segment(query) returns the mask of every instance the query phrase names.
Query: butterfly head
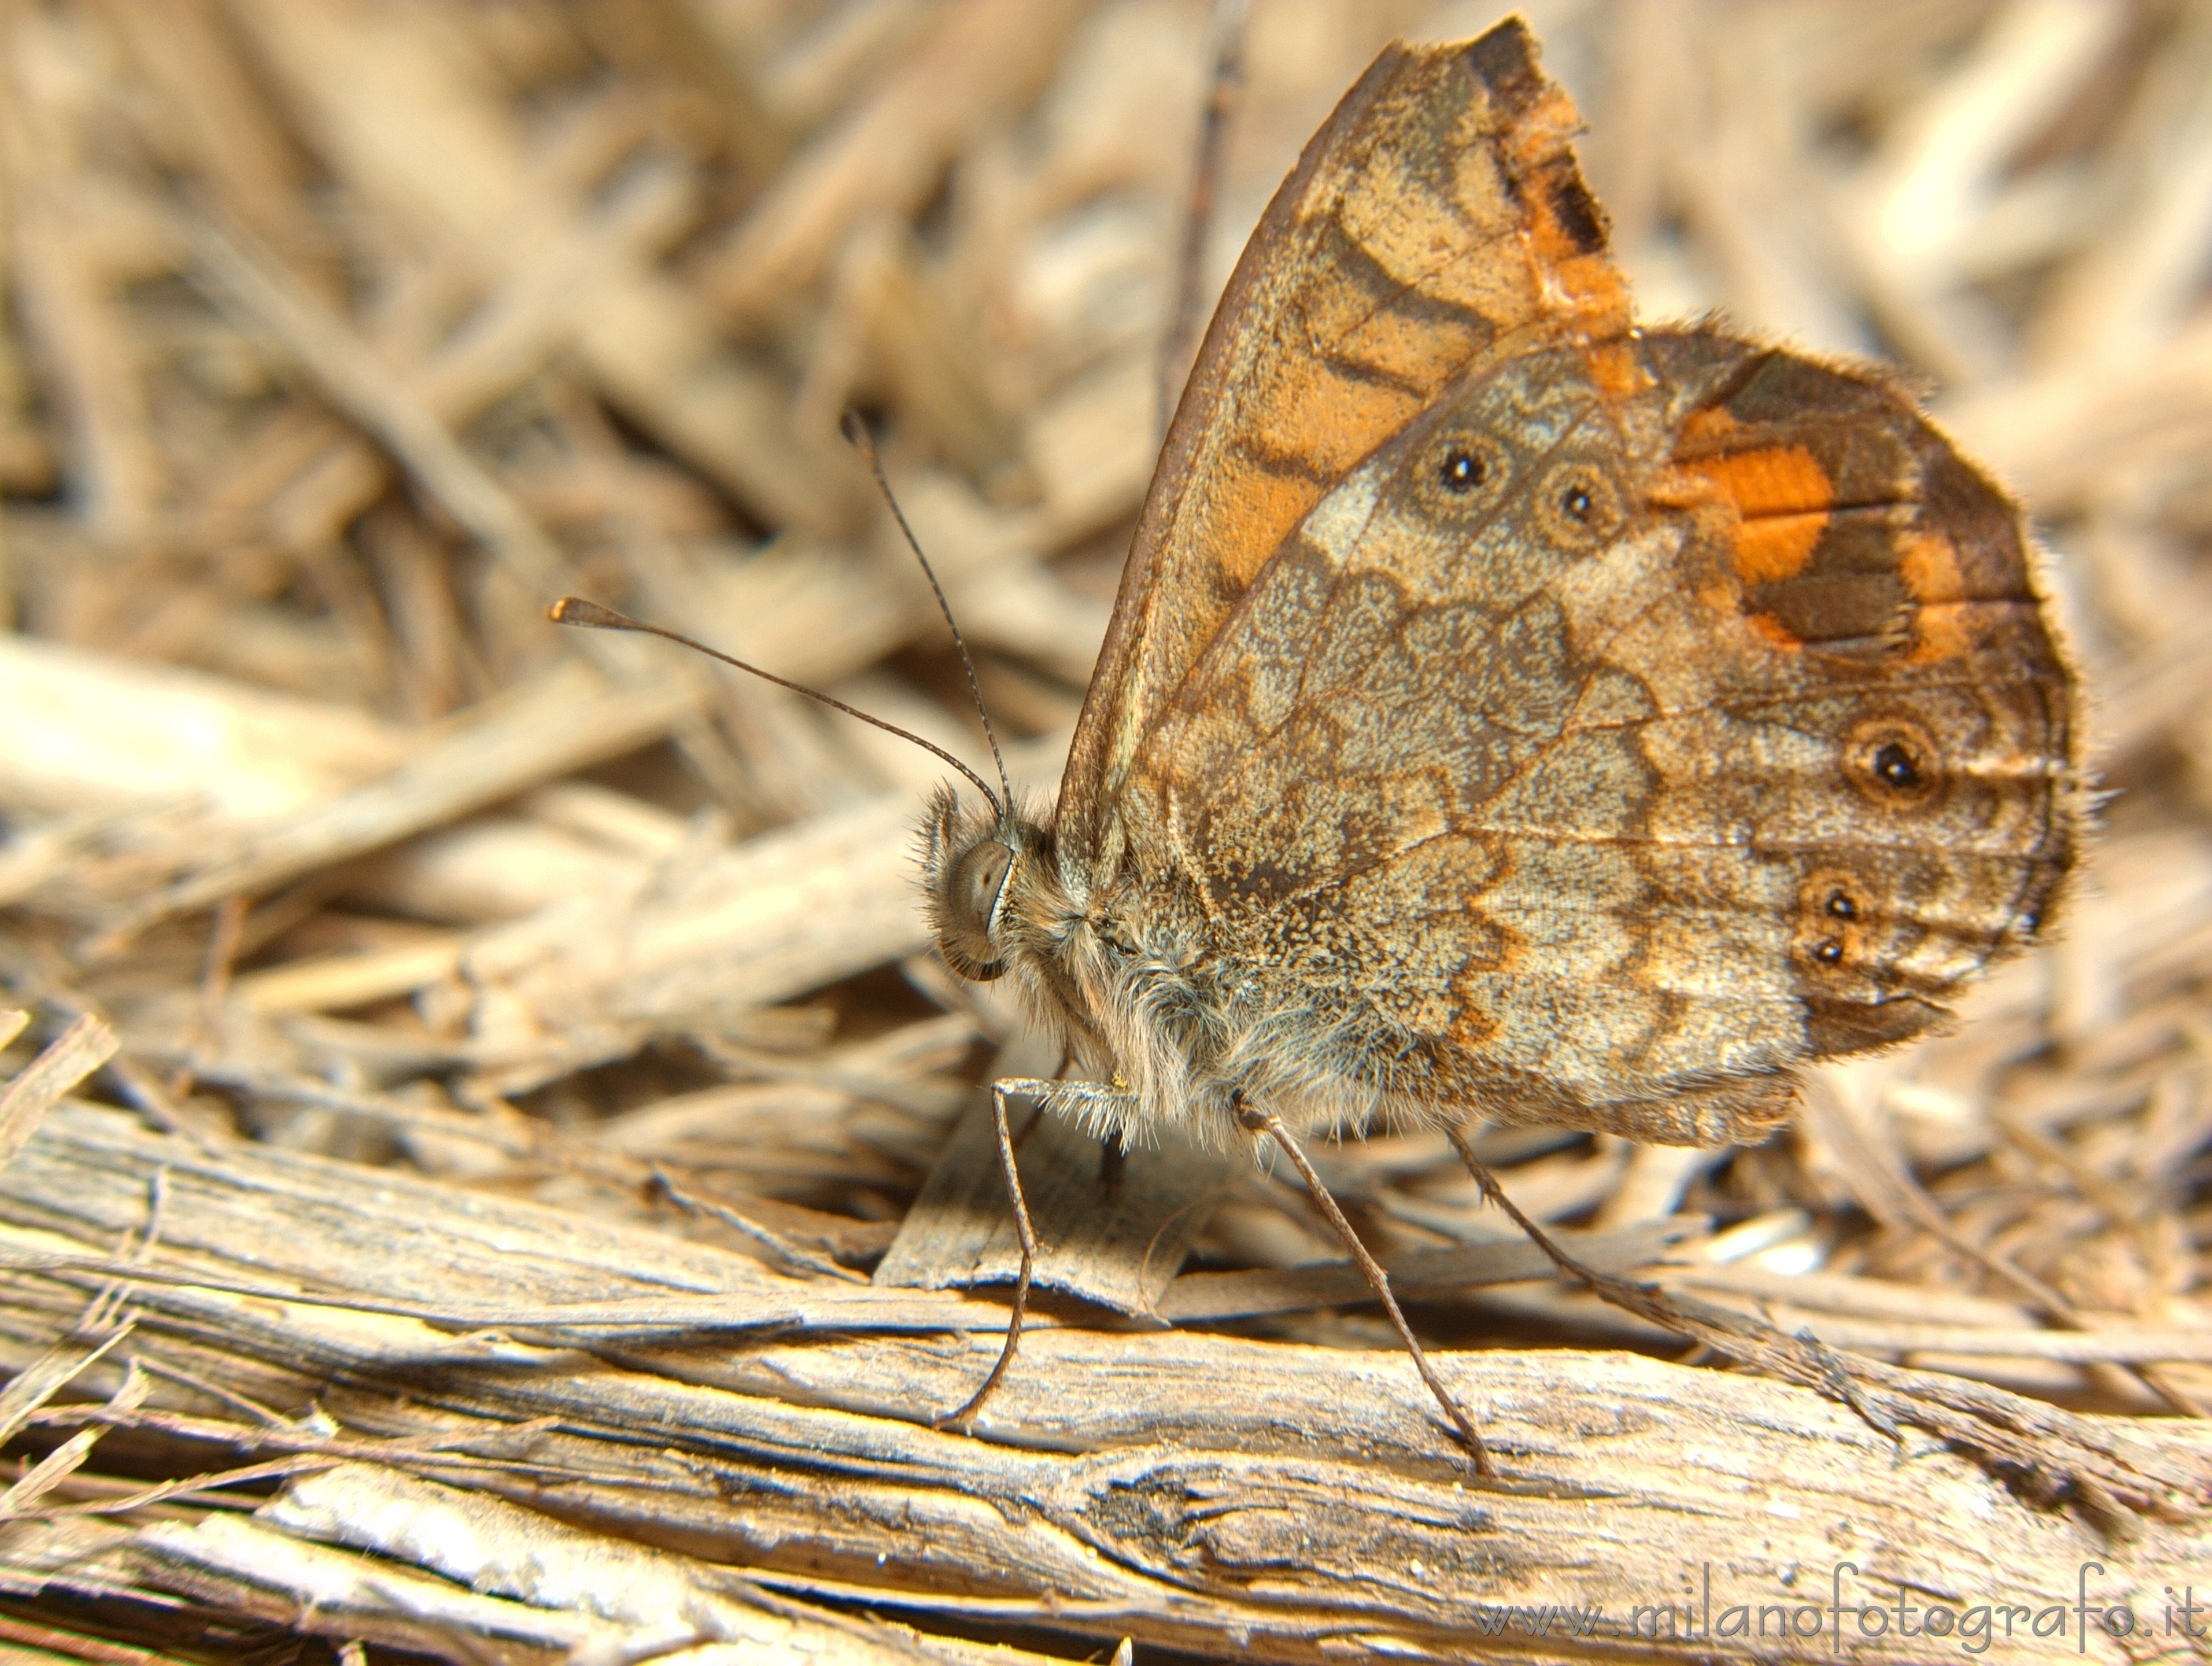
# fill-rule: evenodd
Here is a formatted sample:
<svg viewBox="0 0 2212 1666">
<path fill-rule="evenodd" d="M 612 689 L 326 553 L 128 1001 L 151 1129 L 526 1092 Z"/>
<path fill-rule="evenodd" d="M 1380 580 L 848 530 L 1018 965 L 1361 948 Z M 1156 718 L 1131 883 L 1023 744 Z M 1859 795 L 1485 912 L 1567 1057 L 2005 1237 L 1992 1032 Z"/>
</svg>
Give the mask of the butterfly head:
<svg viewBox="0 0 2212 1666">
<path fill-rule="evenodd" d="M 949 786 L 933 800 L 924 831 L 925 883 L 929 915 L 943 959 L 956 974 L 971 982 L 989 982 L 1005 974 L 1023 920 L 1038 918 L 1042 891 L 1050 888 L 1049 834 L 1042 821 L 1012 806 L 1001 812 L 966 808 Z"/>
</svg>

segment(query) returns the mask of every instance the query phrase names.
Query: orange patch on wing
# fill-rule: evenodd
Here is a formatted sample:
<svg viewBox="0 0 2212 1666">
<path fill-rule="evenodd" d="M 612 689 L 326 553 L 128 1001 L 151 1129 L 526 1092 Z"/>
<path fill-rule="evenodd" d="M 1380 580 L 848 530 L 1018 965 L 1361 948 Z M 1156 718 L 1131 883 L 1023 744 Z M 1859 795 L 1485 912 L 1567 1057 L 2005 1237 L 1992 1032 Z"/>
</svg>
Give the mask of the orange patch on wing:
<svg viewBox="0 0 2212 1666">
<path fill-rule="evenodd" d="M 1571 314 L 1576 328 L 1589 334 L 1601 337 L 1626 333 L 1633 312 L 1625 282 L 1604 254 L 1583 254 L 1571 235 L 1547 216 L 1534 227 L 1531 243 L 1544 283 L 1549 307 Z"/>
<path fill-rule="evenodd" d="M 1915 641 L 1907 662 L 1917 665 L 1926 665 L 1967 656 L 1977 642 L 1971 618 L 1976 604 L 1960 600 L 1941 602 L 1923 605 L 1917 610 L 1913 620 Z"/>
<path fill-rule="evenodd" d="M 1603 397 L 1611 401 L 1622 402 L 1648 389 L 1653 379 L 1628 341 L 1613 339 L 1594 345 L 1585 356 L 1593 380 Z"/>
<path fill-rule="evenodd" d="M 1790 445 L 1730 452 L 1685 459 L 1684 466 L 1705 477 L 1735 509 L 1740 519 L 1734 532 L 1734 565 L 1746 583 L 1771 582 L 1792 577 L 1802 569 L 1818 542 L 1834 502 L 1834 485 L 1820 461 L 1805 447 Z M 1686 437 L 1710 425 L 1695 417 L 1686 427 Z"/>
<path fill-rule="evenodd" d="M 1820 461 L 1803 446 L 1788 445 L 1723 453 L 1689 460 L 1688 466 L 1712 481 L 1747 519 L 1815 513 L 1824 514 L 1834 505 L 1833 484 Z"/>
<path fill-rule="evenodd" d="M 1899 538 L 1899 572 L 1911 596 L 1923 605 L 1961 600 L 1966 593 L 1955 547 L 1948 537 L 1939 532 L 1915 532 Z"/>
<path fill-rule="evenodd" d="M 1775 581 L 1793 576 L 1803 568 L 1828 520 L 1825 513 L 1771 515 L 1740 522 L 1734 533 L 1734 563 L 1737 574 L 1748 584 Z"/>
<path fill-rule="evenodd" d="M 1796 651 L 1802 648 L 1803 641 L 1771 614 L 1755 611 L 1746 616 L 1747 622 L 1753 632 L 1770 646 L 1788 651 Z"/>
<path fill-rule="evenodd" d="M 1319 486 L 1298 477 L 1273 474 L 1231 453 L 1221 458 L 1203 511 L 1206 537 L 1218 568 L 1238 589 L 1249 587 L 1283 540 L 1323 495 Z"/>
<path fill-rule="evenodd" d="M 1252 400 L 1251 441 L 1261 451 L 1298 461 L 1319 477 L 1341 477 L 1382 440 L 1404 425 L 1420 408 L 1419 401 L 1405 392 L 1339 373 L 1323 360 L 1302 355 L 1288 356 Z"/>
</svg>

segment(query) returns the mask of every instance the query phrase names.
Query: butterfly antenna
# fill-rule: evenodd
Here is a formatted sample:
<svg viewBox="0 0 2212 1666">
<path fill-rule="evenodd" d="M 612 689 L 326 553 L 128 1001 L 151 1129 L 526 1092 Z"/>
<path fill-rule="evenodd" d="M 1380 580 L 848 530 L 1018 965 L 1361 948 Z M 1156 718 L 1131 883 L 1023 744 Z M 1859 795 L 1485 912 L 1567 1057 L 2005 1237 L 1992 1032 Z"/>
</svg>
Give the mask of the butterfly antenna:
<svg viewBox="0 0 2212 1666">
<path fill-rule="evenodd" d="M 975 669 L 939 581 L 896 499 L 880 465 L 872 437 L 857 413 L 848 409 L 842 415 L 840 426 L 843 436 L 860 455 L 931 587 L 948 627 L 971 690 L 971 695 L 1004 790 L 1006 802 L 1011 806 L 1012 793 L 1001 752 L 981 695 Z"/>
<path fill-rule="evenodd" d="M 642 622 L 596 603 L 572 596 L 562 596 L 549 608 L 548 617 L 555 623 L 580 628 L 626 631 L 660 636 L 901 738 L 932 753 L 975 784 L 1002 819 L 1011 799 L 1011 788 L 1003 802 L 979 774 L 948 751 L 925 738 L 855 708 L 823 692 L 781 677 L 674 631 Z M 1002 785 L 1006 778 L 1000 764 Z"/>
</svg>

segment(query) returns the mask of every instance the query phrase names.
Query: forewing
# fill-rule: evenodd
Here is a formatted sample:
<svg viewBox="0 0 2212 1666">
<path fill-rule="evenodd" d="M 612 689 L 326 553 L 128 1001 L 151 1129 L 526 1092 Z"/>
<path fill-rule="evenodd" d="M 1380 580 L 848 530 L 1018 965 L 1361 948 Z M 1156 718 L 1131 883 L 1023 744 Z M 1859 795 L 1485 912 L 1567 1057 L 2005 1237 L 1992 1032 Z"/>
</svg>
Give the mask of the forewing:
<svg viewBox="0 0 2212 1666">
<path fill-rule="evenodd" d="M 1526 26 L 1512 18 L 1469 44 L 1387 49 L 1310 142 L 1250 239 L 1210 327 L 1161 455 L 1062 783 L 1058 828 L 1064 858 L 1079 866 L 1117 860 L 1114 809 L 1143 742 L 1272 556 L 1327 493 L 1474 365 L 1532 330 L 1599 340 L 1622 337 L 1629 325 L 1626 293 L 1605 256 L 1603 219 L 1583 183 L 1570 143 L 1579 119 L 1567 95 L 1541 75 Z"/>
</svg>

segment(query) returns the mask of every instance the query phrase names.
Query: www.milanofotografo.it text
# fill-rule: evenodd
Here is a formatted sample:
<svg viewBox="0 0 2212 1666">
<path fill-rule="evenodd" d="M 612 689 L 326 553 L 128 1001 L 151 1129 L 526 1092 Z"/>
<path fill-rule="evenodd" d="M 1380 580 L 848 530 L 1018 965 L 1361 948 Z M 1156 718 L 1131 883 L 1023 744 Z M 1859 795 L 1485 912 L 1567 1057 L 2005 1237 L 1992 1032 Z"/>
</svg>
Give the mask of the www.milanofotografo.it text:
<svg viewBox="0 0 2212 1666">
<path fill-rule="evenodd" d="M 1480 1635 L 1573 1638 L 1623 1636 L 1652 1641 L 1790 1642 L 1801 1650 L 1825 1644 L 1838 1658 L 1900 1643 L 1978 1656 L 2001 1643 L 2020 1641 L 2087 1652 L 2097 1645 L 2172 1637 L 2212 1644 L 2212 1589 L 2200 1599 L 2192 1586 L 2163 1586 L 2154 1606 L 2098 1590 L 2106 1566 L 2094 1560 L 2080 1565 L 2074 1601 L 1961 1596 L 1948 1599 L 1889 1579 L 1871 1590 L 1857 1564 L 1839 1561 L 1830 1572 L 1829 1591 L 1791 1603 L 1730 1602 L 1715 1593 L 1711 1564 L 1703 1566 L 1694 1601 L 1635 1606 L 1626 1614 L 1607 1614 L 1601 1604 L 1485 1605 L 1475 1611 L 1468 1628 Z"/>
</svg>

